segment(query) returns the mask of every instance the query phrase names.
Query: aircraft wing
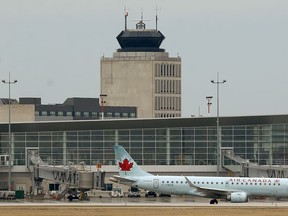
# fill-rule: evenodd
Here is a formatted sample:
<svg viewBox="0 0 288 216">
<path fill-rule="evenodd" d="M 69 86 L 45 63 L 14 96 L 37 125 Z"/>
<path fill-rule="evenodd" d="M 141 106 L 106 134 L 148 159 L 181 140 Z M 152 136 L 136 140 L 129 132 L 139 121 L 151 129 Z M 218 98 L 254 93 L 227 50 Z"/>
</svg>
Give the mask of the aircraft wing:
<svg viewBox="0 0 288 216">
<path fill-rule="evenodd" d="M 128 178 L 126 178 L 116 175 L 114 175 L 109 179 L 114 182 L 126 184 L 124 183 L 128 184 L 127 183 L 129 184 L 130 182 L 130 184 L 136 182 L 136 180 Z"/>
<path fill-rule="evenodd" d="M 195 188 L 200 193 L 204 195 L 210 195 L 225 196 L 231 194 L 233 192 L 241 192 L 241 190 L 230 189 L 226 188 L 228 189 L 222 189 L 210 187 L 201 187 L 197 186 L 190 181 L 187 177 L 184 178 L 188 181 L 187 182 L 191 188 Z"/>
</svg>

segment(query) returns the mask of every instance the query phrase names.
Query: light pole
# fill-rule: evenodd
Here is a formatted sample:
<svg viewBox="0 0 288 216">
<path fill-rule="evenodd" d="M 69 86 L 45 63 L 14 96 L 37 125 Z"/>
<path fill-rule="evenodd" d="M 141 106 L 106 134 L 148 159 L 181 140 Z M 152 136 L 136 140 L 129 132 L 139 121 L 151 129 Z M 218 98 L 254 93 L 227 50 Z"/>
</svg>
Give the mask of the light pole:
<svg viewBox="0 0 288 216">
<path fill-rule="evenodd" d="M 220 147 L 221 149 L 220 142 L 220 135 L 219 118 L 219 84 L 223 84 L 227 81 L 225 80 L 219 81 L 219 72 L 217 72 L 217 81 L 211 80 L 211 84 L 212 83 L 217 85 L 217 121 L 216 119 L 217 127 L 217 158 L 216 156 L 217 160 L 217 176 L 219 176 L 220 164 Z"/>
<path fill-rule="evenodd" d="M 102 118 L 103 121 L 104 117 L 104 104 L 106 103 L 105 99 L 107 96 L 107 94 L 100 94 L 101 104 Z"/>
<path fill-rule="evenodd" d="M 8 174 L 8 191 L 12 190 L 11 189 L 11 110 L 10 106 L 11 104 L 10 89 L 10 85 L 13 84 L 17 83 L 17 80 L 10 81 L 10 71 L 9 73 L 9 79 L 8 81 L 2 80 L 3 83 L 9 85 L 9 94 L 8 111 L 9 109 L 8 117 L 9 121 L 8 119 L 8 150 L 9 158 L 8 165 L 9 169 Z"/>
<path fill-rule="evenodd" d="M 208 114 L 210 114 L 210 106 L 212 105 L 211 101 L 213 98 L 213 96 L 206 96 L 208 109 Z"/>
</svg>

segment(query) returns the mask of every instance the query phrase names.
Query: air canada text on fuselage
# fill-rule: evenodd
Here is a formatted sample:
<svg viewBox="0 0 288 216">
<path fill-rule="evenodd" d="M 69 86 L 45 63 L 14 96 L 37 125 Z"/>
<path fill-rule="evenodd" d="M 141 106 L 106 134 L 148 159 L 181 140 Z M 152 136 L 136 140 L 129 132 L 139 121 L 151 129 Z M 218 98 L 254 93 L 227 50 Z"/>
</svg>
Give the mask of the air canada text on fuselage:
<svg viewBox="0 0 288 216">
<path fill-rule="evenodd" d="M 249 183 L 276 183 L 280 182 L 280 179 L 275 179 L 259 178 L 231 178 L 230 180 L 229 178 L 229 182 Z"/>
</svg>

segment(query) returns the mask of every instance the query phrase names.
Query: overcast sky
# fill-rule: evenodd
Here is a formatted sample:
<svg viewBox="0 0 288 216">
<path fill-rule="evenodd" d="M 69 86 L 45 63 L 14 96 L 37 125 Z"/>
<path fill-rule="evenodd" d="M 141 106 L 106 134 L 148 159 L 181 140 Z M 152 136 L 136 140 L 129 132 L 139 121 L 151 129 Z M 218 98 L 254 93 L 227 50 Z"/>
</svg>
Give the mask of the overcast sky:
<svg viewBox="0 0 288 216">
<path fill-rule="evenodd" d="M 146 28 L 155 28 L 155 15 L 157 6 L 159 19 L 158 28 L 166 37 L 161 46 L 173 57 L 179 55 L 182 59 L 182 116 L 187 117 L 200 114 L 207 117 L 207 105 L 206 96 L 213 96 L 211 117 L 216 115 L 216 85 L 211 84 L 210 80 L 217 80 L 217 72 L 220 72 L 220 81 L 226 79 L 226 83 L 220 86 L 220 115 L 229 116 L 284 114 L 288 113 L 288 0 L 283 0 L 0 0 L 0 80 L 8 79 L 8 73 L 11 72 L 11 79 L 17 79 L 18 83 L 11 87 L 11 97 L 18 99 L 20 97 L 41 97 L 44 104 L 61 103 L 68 97 L 99 97 L 100 81 L 100 56 L 110 57 L 120 47 L 115 37 L 124 29 L 124 7 L 128 8 L 128 28 L 135 28 L 135 19 L 140 18 L 142 8 L 145 19 L 151 19 L 146 24 Z M 0 84 L 0 97 L 8 97 L 8 85 Z"/>
</svg>

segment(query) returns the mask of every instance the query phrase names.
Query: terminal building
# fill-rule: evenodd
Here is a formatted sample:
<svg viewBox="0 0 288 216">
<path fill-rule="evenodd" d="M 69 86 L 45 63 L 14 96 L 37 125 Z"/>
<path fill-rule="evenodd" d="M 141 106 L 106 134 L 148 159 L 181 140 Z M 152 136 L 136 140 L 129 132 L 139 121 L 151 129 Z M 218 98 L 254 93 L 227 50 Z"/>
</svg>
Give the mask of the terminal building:
<svg viewBox="0 0 288 216">
<path fill-rule="evenodd" d="M 111 106 L 107 103 L 105 98 L 82 98 L 76 97 L 72 98 L 68 98 L 61 104 L 41 104 L 41 98 L 26 97 L 24 98 L 19 98 L 19 102 L 15 99 L 11 99 L 10 106 L 11 117 L 11 121 L 17 122 L 30 121 L 42 121 L 77 120 L 102 119 L 103 118 L 107 119 L 130 118 L 137 118 L 137 108 L 129 106 Z M 7 122 L 9 115 L 9 99 L 0 99 L 0 122 Z"/>
<path fill-rule="evenodd" d="M 111 118 L 115 119 L 120 118 L 137 118 L 137 111 L 136 107 L 128 106 L 112 106 L 108 105 L 105 98 L 83 98 L 75 97 L 73 98 L 68 98 L 61 104 L 41 104 L 41 98 L 20 98 L 19 101 L 20 104 L 35 104 L 35 111 L 36 121 L 46 120 L 83 120 L 92 119 Z"/>
<path fill-rule="evenodd" d="M 14 189 L 21 185 L 27 192 L 31 186 L 31 172 L 28 167 L 30 163 L 29 151 L 37 151 L 40 157 L 45 163 L 53 165 L 64 165 L 70 163 L 77 164 L 84 163 L 91 170 L 96 170 L 96 164 L 102 164 L 102 168 L 107 174 L 107 178 L 118 171 L 114 158 L 113 145 L 123 145 L 139 165 L 149 172 L 162 174 L 191 175 L 215 175 L 217 167 L 216 153 L 217 149 L 217 130 L 215 117 L 203 117 L 201 118 L 140 119 L 101 120 L 42 122 L 11 123 L 12 175 L 12 184 Z M 288 165 L 288 115 L 269 115 L 263 116 L 220 117 L 221 145 L 221 163 L 220 176 L 235 175 L 244 175 L 228 167 L 236 164 L 239 160 L 231 158 L 231 154 L 250 162 L 243 165 L 258 165 L 262 169 L 253 170 L 249 168 L 249 172 L 244 172 L 245 176 L 265 176 L 279 173 L 279 169 Z M 8 133 L 8 124 L 3 122 L 0 126 L 0 152 L 1 156 L 0 183 L 2 189 L 7 185 L 7 164 L 9 148 Z M 281 169 L 281 177 L 287 177 L 286 169 Z M 223 158 L 224 154 L 229 157 Z"/>
</svg>

